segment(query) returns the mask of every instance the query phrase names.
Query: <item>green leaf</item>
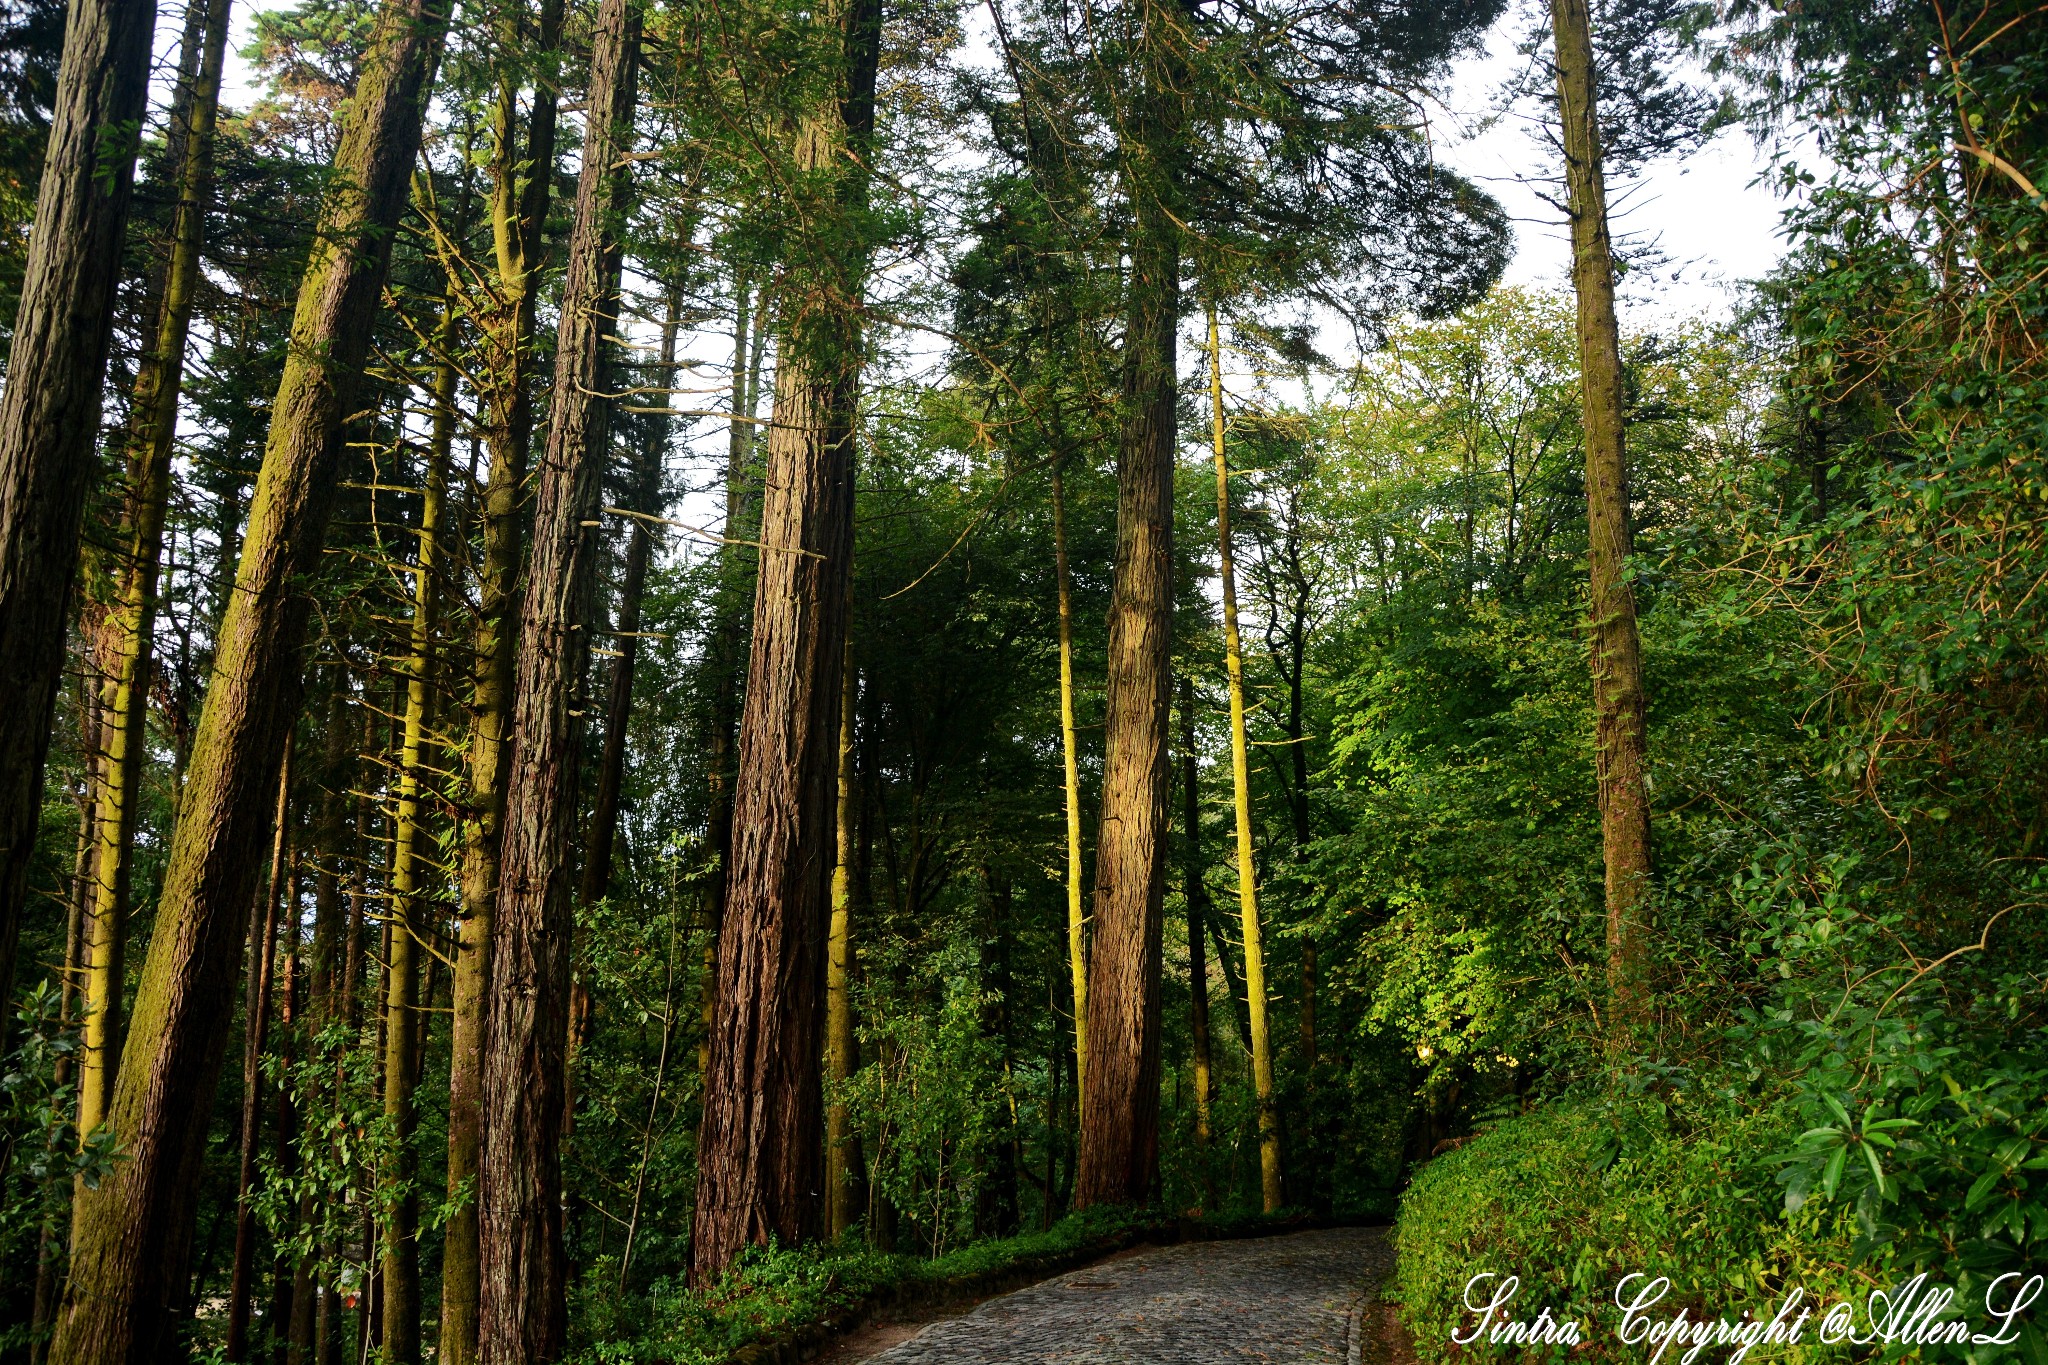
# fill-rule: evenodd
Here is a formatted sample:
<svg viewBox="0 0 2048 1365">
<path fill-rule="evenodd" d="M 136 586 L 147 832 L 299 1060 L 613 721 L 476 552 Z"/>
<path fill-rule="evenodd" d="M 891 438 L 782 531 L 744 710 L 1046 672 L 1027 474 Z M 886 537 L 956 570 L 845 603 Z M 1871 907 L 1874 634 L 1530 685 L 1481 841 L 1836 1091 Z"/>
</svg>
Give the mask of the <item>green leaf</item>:
<svg viewBox="0 0 2048 1365">
<path fill-rule="evenodd" d="M 1822 1184 L 1824 1193 L 1830 1197 L 1834 1195 L 1845 1166 L 1849 1148 L 1844 1145 L 1835 1149 L 1823 1172 Z"/>
</svg>

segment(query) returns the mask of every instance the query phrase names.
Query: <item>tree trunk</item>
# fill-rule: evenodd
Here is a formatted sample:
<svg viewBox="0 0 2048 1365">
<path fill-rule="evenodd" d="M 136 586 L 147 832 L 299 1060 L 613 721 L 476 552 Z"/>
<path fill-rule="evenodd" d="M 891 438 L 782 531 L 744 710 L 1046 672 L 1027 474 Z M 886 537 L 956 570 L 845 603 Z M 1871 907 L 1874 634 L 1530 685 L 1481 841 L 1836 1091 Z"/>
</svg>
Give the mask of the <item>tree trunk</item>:
<svg viewBox="0 0 2048 1365">
<path fill-rule="evenodd" d="M 1181 743 L 1184 840 L 1184 896 L 1190 984 L 1190 1022 L 1195 1108 L 1195 1136 L 1204 1195 L 1203 1212 L 1213 1211 L 1216 1206 L 1215 1178 L 1211 1158 L 1213 1077 L 1208 978 L 1204 925 L 1208 911 L 1200 842 L 1199 771 L 1195 747 L 1194 694 L 1191 680 L 1184 675 L 1180 681 Z"/>
<path fill-rule="evenodd" d="M 194 748 L 183 815 L 175 832 L 125 1058 L 116 1086 L 112 1126 L 128 1159 L 78 1206 L 73 1270 L 51 1358 L 60 1365 L 159 1359 L 169 1352 L 170 1313 L 183 1281 L 204 1133 L 232 1014 L 223 1007 L 243 955 L 242 916 L 253 898 L 256 861 L 283 752 L 300 700 L 299 656 L 309 603 L 301 585 L 320 569 L 325 529 L 359 382 L 420 137 L 424 106 L 445 29 L 445 11 L 416 0 L 388 0 L 361 68 L 304 278 L 236 584 L 220 630 L 212 677 Z"/>
<path fill-rule="evenodd" d="M 1081 1081 L 1080 1149 L 1074 1205 L 1143 1203 L 1154 1185 L 1157 1167 L 1163 871 L 1165 867 L 1173 598 L 1172 533 L 1180 235 L 1168 201 L 1172 177 L 1160 159 L 1175 137 L 1162 56 L 1176 20 L 1148 12 L 1144 32 L 1148 66 L 1143 129 L 1126 150 L 1136 203 L 1129 278 L 1118 458 L 1118 532 L 1106 671 L 1104 776 L 1096 861 L 1094 923 L 1089 952 L 1088 1069 Z"/>
<path fill-rule="evenodd" d="M 299 980 L 299 950 L 301 938 L 298 889 L 299 852 L 295 846 L 290 857 L 280 928 L 283 936 L 279 1006 L 279 1063 L 288 1071 L 296 1059 L 297 1029 L 301 1022 Z M 299 1260 L 287 1251 L 294 1230 L 287 1226 L 276 1239 L 272 1273 L 272 1295 L 264 1324 L 271 1348 L 265 1358 L 278 1361 L 289 1353 L 290 1328 L 294 1320 Z M 287 1185 L 296 1179 L 298 1150 L 298 1110 L 289 1082 L 278 1087 L 273 1125 L 273 1166 L 281 1182 Z"/>
<path fill-rule="evenodd" d="M 1059 674 L 1067 856 L 1066 890 L 1068 963 L 1071 981 L 1076 1071 L 1086 1085 L 1088 1000 L 1086 916 L 1083 902 L 1084 866 L 1073 656 L 1071 579 L 1068 560 L 1062 462 L 1056 458 L 1051 469 L 1059 640 Z"/>
<path fill-rule="evenodd" d="M 1624 1050 L 1648 1014 L 1647 931 L 1640 918 L 1651 880 L 1645 701 L 1635 602 L 1625 567 L 1631 551 L 1621 359 L 1588 0 L 1551 0 L 1571 228 L 1586 460 L 1591 667 L 1594 686 L 1596 772 L 1603 833 L 1612 1041 Z"/>
<path fill-rule="evenodd" d="M 1257 899 L 1241 642 L 1238 623 L 1231 530 L 1218 319 L 1214 304 L 1207 308 L 1212 412 L 1212 444 L 1217 490 L 1220 583 L 1229 696 L 1238 883 L 1245 956 L 1248 1011 L 1259 1133 L 1262 1200 L 1265 1212 L 1274 1212 L 1282 1202 L 1278 1115 L 1276 1106 L 1262 936 Z"/>
<path fill-rule="evenodd" d="M 627 517 L 627 548 L 619 588 L 619 611 L 613 635 L 617 643 L 609 680 L 602 745 L 589 822 L 579 901 L 585 908 L 594 906 L 610 893 L 640 635 L 641 609 L 653 540 L 650 518 L 660 511 L 662 473 L 668 437 L 668 419 L 655 418 L 639 445 L 626 511 L 642 515 Z M 574 1131 L 577 1057 L 594 1027 L 595 1002 L 580 972 L 573 980 L 565 1063 L 564 1144 L 569 1143 Z M 659 374 L 672 376 L 682 304 L 680 290 L 671 290 L 661 333 Z"/>
<path fill-rule="evenodd" d="M 129 480 L 128 542 L 118 604 L 100 630 L 107 654 L 100 664 L 108 725 L 95 854 L 94 903 L 88 922 L 87 1011 L 81 1053 L 80 1133 L 90 1133 L 106 1119 L 119 1060 L 130 874 L 146 733 L 158 584 L 183 365 L 212 185 L 212 148 L 229 18 L 227 0 L 207 0 L 192 7 L 172 117 L 174 145 L 182 147 L 171 253 L 158 312 L 154 346 L 140 357 L 127 445 Z"/>
<path fill-rule="evenodd" d="M 65 626 L 100 425 L 104 377 L 130 202 L 138 132 L 145 109 L 155 10 L 153 0 L 78 0 L 70 6 L 4 394 L 0 394 L 0 692 L 18 709 L 12 723 L 0 727 L 0 1000 L 11 1000 L 16 950 L 41 814 L 43 773 L 68 636 Z M 0 1040 L 12 1021 L 0 1017 Z"/>
<path fill-rule="evenodd" d="M 858 1066 L 850 991 L 854 956 L 852 935 L 856 804 L 855 737 L 857 680 L 851 659 L 850 630 L 842 664 L 841 699 L 837 757 L 836 852 L 832 881 L 826 967 L 825 1079 L 830 1097 L 851 1078 Z M 843 1098 L 829 1097 L 826 1109 L 826 1236 L 835 1241 L 842 1237 L 856 1220 L 859 1161 L 848 1107 Z"/>
<path fill-rule="evenodd" d="M 562 1232 L 560 1150 L 573 908 L 570 843 L 576 820 L 585 685 L 601 547 L 597 518 L 607 433 L 610 335 L 617 331 L 617 296 L 628 183 L 621 168 L 631 146 L 641 18 L 630 0 L 603 0 L 594 31 L 584 154 L 564 285 L 550 427 L 537 496 L 528 595 L 520 636 L 512 727 L 514 764 L 507 791 L 491 976 L 496 997 L 486 1019 L 479 1202 L 479 1358 L 487 1365 L 547 1365 L 565 1347 L 567 1265 Z"/>
<path fill-rule="evenodd" d="M 414 576 L 414 597 L 408 657 L 403 666 L 406 695 L 397 783 L 391 888 L 392 948 L 386 967 L 385 996 L 384 1109 L 393 1144 L 379 1199 L 387 1214 L 382 1247 L 384 1344 L 386 1365 L 417 1365 L 421 1349 L 416 1098 L 424 1030 L 418 991 L 424 944 L 433 931 L 422 863 L 431 832 L 424 828 L 430 791 L 425 776 L 437 767 L 429 753 L 433 717 L 441 560 L 440 541 L 455 420 L 456 369 L 445 362 L 436 370 L 432 426 L 426 462 Z M 454 306 L 450 301 L 439 333 L 444 352 L 454 343 Z"/>
<path fill-rule="evenodd" d="M 707 1284 L 749 1243 L 802 1241 L 817 1233 L 822 1209 L 821 1042 L 828 910 L 833 862 L 837 734 L 853 529 L 854 408 L 862 345 L 857 317 L 848 304 L 860 298 L 867 260 L 853 233 L 828 231 L 797 246 L 803 257 L 789 271 L 767 461 L 748 682 L 739 739 L 732 862 L 717 959 L 718 1000 L 703 1101 L 689 1281 Z M 836 0 L 816 10 L 816 22 L 844 32 L 847 75 L 841 98 L 812 110 L 795 131 L 794 154 L 799 171 L 830 177 L 840 211 L 865 199 L 862 153 L 871 130 L 881 11 L 875 0 Z"/>
<path fill-rule="evenodd" d="M 505 77 L 495 110 L 491 215 L 497 262 L 498 311 L 486 331 L 485 438 L 490 462 L 482 499 L 483 545 L 469 743 L 461 889 L 452 990 L 447 1184 L 451 1194 L 475 1182 L 479 1168 L 483 1039 L 488 1006 L 503 804 L 510 771 L 509 731 L 520 608 L 521 508 L 533 412 L 527 370 L 553 165 L 559 84 L 544 74 L 534 89 L 523 154 L 517 134 L 518 86 Z M 474 1192 L 450 1214 L 445 1230 L 439 1351 L 443 1365 L 474 1365 L 477 1357 L 479 1270 L 477 1202 Z M 541 0 L 537 47 L 550 58 L 559 44 L 563 0 Z"/>
<path fill-rule="evenodd" d="M 243 1090 L 240 1123 L 240 1156 L 237 1186 L 235 1234 L 225 1357 L 233 1363 L 250 1359 L 249 1340 L 257 1230 L 253 1198 L 261 1123 L 262 1059 L 266 1045 L 278 911 L 289 834 L 291 761 L 288 752 L 280 773 L 269 884 L 260 907 L 255 908 L 250 919 L 251 938 L 245 997 L 245 1034 L 242 1072 Z"/>
<path fill-rule="evenodd" d="M 62 1277 L 61 1215 L 68 1201 L 63 1200 L 61 1167 L 53 1161 L 51 1171 L 39 1183 L 40 1222 L 31 1303 L 29 1365 L 41 1365 L 47 1354 L 49 1332 L 54 1319 Z M 88 864 L 93 826 L 89 813 L 93 807 L 89 797 L 83 798 L 71 893 L 67 898 L 67 926 L 64 965 L 60 978 L 59 1024 L 67 1029 L 75 1023 L 78 1002 L 84 997 L 75 984 L 83 974 L 85 900 L 90 895 Z M 71 1080 L 70 1058 L 59 1056 L 52 1069 L 55 1088 L 60 1095 Z M 81 788 L 90 791 L 90 776 Z"/>
</svg>

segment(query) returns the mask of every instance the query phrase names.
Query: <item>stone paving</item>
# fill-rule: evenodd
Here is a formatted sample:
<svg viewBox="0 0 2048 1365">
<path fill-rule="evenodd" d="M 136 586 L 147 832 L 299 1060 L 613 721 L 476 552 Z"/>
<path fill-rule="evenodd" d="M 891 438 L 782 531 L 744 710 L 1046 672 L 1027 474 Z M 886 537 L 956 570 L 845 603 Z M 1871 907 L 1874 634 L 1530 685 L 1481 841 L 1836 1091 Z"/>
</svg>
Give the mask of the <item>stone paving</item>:
<svg viewBox="0 0 2048 1365">
<path fill-rule="evenodd" d="M 1328 1229 L 1279 1236 L 1140 1249 L 990 1301 L 965 1316 L 935 1323 L 868 1360 L 874 1365 L 977 1365 L 1015 1362 L 1052 1365 L 1234 1365 L 1238 1362 L 1358 1362 L 1361 1308 L 1393 1263 L 1385 1229 Z"/>
</svg>

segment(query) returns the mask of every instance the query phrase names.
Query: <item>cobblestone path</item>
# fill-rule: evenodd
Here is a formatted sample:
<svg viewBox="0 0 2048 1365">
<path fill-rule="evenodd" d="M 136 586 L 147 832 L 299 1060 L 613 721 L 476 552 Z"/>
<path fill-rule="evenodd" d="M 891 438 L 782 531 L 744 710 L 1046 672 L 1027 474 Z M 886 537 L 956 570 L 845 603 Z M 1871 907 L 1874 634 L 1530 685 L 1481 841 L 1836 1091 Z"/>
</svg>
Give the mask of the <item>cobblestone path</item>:
<svg viewBox="0 0 2048 1365">
<path fill-rule="evenodd" d="M 1232 1365 L 1238 1362 L 1358 1362 L 1361 1313 L 1367 1297 L 1392 1266 L 1392 1253 L 1385 1229 L 1330 1229 L 1255 1239 L 1193 1243 L 1138 1250 L 989 1301 L 965 1316 L 931 1324 L 910 1339 L 868 1358 L 873 1365 L 991 1365 L 1013 1362 L 1048 1365 Z"/>
</svg>

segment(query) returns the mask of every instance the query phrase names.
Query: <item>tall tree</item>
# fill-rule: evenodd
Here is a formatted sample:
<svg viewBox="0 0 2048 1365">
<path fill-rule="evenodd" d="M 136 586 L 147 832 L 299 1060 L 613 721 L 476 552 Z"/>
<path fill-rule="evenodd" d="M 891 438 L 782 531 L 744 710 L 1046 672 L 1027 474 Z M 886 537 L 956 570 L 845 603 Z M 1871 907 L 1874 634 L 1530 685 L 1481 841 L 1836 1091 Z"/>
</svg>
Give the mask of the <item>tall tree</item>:
<svg viewBox="0 0 2048 1365">
<path fill-rule="evenodd" d="M 1075 693 L 1072 588 L 1068 557 L 1066 502 L 1061 458 L 1056 457 L 1051 469 L 1051 483 L 1059 637 L 1059 676 L 1066 856 L 1067 947 L 1074 1032 L 1074 1052 L 1079 1088 L 1085 1090 L 1087 1059 L 1088 977 L 1081 797 Z"/>
<path fill-rule="evenodd" d="M 151 346 L 139 360 L 126 445 L 128 476 L 127 536 L 117 603 L 100 629 L 105 655 L 100 662 L 106 751 L 97 808 L 92 907 L 87 923 L 87 1009 L 81 1057 L 79 1130 L 89 1134 L 105 1120 L 119 1059 L 129 885 L 144 753 L 164 528 L 186 348 L 198 280 L 205 222 L 212 195 L 214 138 L 229 17 L 228 0 L 191 5 L 171 116 L 171 146 L 180 152 L 171 247 Z"/>
<path fill-rule="evenodd" d="M 857 679 L 851 658 L 851 632 L 842 665 L 840 722 L 838 740 L 835 857 L 832 879 L 826 970 L 825 1081 L 829 1090 L 844 1086 L 855 1072 L 857 1061 L 851 990 L 853 962 L 853 900 L 855 883 L 857 780 L 855 753 Z M 846 1099 L 829 1095 L 826 1110 L 826 1236 L 837 1241 L 855 1222 L 856 1140 Z"/>
<path fill-rule="evenodd" d="M 1177 208 L 1187 11 L 1168 0 L 1137 0 L 1132 23 L 1140 87 L 1120 159 L 1133 218 L 1119 415 L 1117 537 L 1106 672 L 1103 789 L 1097 846 L 1093 934 L 1089 949 L 1088 1069 L 1081 1086 L 1081 1126 L 1075 1204 L 1142 1203 L 1156 1177 L 1159 1092 L 1159 1005 L 1171 677 L 1172 513 L 1182 241 Z"/>
<path fill-rule="evenodd" d="M 1217 494 L 1218 560 L 1230 718 L 1236 860 L 1259 1142 L 1263 1209 L 1270 1214 L 1282 1205 L 1279 1129 L 1262 931 L 1258 901 L 1242 649 L 1238 618 L 1235 566 L 1231 528 L 1229 479 L 1219 323 L 1215 303 L 1206 305 L 1212 429 L 1212 448 Z"/>
<path fill-rule="evenodd" d="M 258 1231 L 256 1206 L 263 1086 L 262 1062 L 266 1051 L 273 985 L 279 894 L 282 890 L 290 831 L 291 754 L 287 752 L 279 778 L 269 879 L 262 901 L 252 912 L 249 924 L 250 948 L 245 989 L 241 1109 L 239 1123 L 239 1165 L 236 1185 L 235 1230 L 224 1355 L 231 1362 L 248 1361 Z"/>
<path fill-rule="evenodd" d="M 1604 174 L 1589 0 L 1552 0 L 1558 98 L 1573 251 L 1572 276 L 1577 302 L 1588 527 L 1589 611 L 1595 718 L 1595 757 L 1603 838 L 1611 1021 L 1616 1044 L 1623 1047 L 1647 1011 L 1648 931 L 1641 918 L 1652 876 L 1642 655 L 1633 590 L 1625 572 L 1632 547 L 1629 517 L 1622 362 L 1615 302 L 1615 275 Z"/>
<path fill-rule="evenodd" d="M 1180 690 L 1184 860 L 1183 889 L 1190 986 L 1190 1041 L 1193 1072 L 1197 1158 L 1200 1162 L 1205 1212 L 1216 1209 L 1217 1193 L 1210 1148 L 1212 1139 L 1213 1069 L 1208 972 L 1204 928 L 1209 910 L 1201 850 L 1198 758 L 1195 747 L 1194 692 L 1191 678 L 1182 676 Z"/>
<path fill-rule="evenodd" d="M 790 135 L 793 167 L 825 196 L 786 268 L 772 425 L 768 436 L 752 644 L 739 741 L 733 848 L 716 963 L 717 994 L 699 1136 L 699 1173 L 689 1272 L 693 1284 L 715 1277 L 747 1244 L 808 1239 L 819 1227 L 822 1169 L 821 1054 L 825 949 L 833 859 L 837 732 L 852 543 L 854 412 L 862 342 L 856 311 L 867 261 L 848 211 L 865 199 L 865 148 L 871 132 L 881 12 L 874 0 L 834 0 L 814 11 L 814 24 L 833 52 L 814 100 Z"/>
<path fill-rule="evenodd" d="M 390 1154 L 379 1177 L 380 1203 L 386 1212 L 383 1234 L 383 1350 L 388 1365 L 413 1365 L 420 1357 L 419 1207 L 415 1135 L 419 1119 L 416 1100 L 425 1030 L 418 990 L 422 959 L 434 930 L 427 871 L 433 763 L 431 733 L 434 723 L 443 520 L 447 500 L 448 464 L 456 422 L 457 368 L 446 358 L 434 370 L 432 422 L 426 454 L 413 574 L 413 609 L 407 653 L 401 668 L 406 690 L 394 806 L 390 912 L 391 948 L 385 963 L 383 1106 L 391 1140 Z M 450 299 L 438 334 L 439 348 L 446 357 L 455 341 L 455 307 Z"/>
<path fill-rule="evenodd" d="M 379 15 L 345 118 L 298 302 L 235 587 L 225 613 L 131 1030 L 115 1092 L 112 1127 L 127 1158 L 99 1188 L 82 1194 L 74 1226 L 73 1266 L 50 1358 L 59 1365 L 159 1359 L 170 1351 L 171 1313 L 183 1293 L 197 1168 L 232 1012 L 224 1007 L 243 954 L 243 928 L 282 754 L 301 699 L 300 654 L 309 604 L 300 585 L 316 573 L 351 414 L 421 134 L 426 101 L 445 31 L 446 12 L 419 0 L 389 0 Z"/>
<path fill-rule="evenodd" d="M 101 417 L 102 393 L 140 129 L 145 106 L 155 8 L 153 0 L 78 0 L 69 9 L 25 275 L 0 406 L 0 691 L 22 708 L 16 722 L 0 728 L 0 999 L 10 999 L 29 870 L 40 824 L 43 774 L 65 651 L 67 616 Z"/>
<path fill-rule="evenodd" d="M 532 425 L 531 354 L 545 224 L 553 181 L 559 81 L 554 71 L 564 0 L 540 0 L 532 41 L 538 57 L 523 61 L 525 6 L 512 5 L 499 33 L 498 88 L 493 106 L 490 217 L 495 265 L 484 321 L 484 431 L 489 463 L 481 503 L 482 541 L 468 745 L 461 878 L 452 987 L 447 1185 L 451 1194 L 474 1185 L 479 1168 L 483 1034 L 490 991 L 491 948 L 499 875 L 501 817 L 510 770 L 509 734 L 519 616 L 518 582 L 523 550 L 522 509 Z M 478 1325 L 478 1213 L 474 1193 L 450 1214 L 444 1236 L 439 1352 L 446 1365 L 475 1365 Z M 519 112 L 520 78 L 530 64 L 537 66 L 523 140 Z"/>
<path fill-rule="evenodd" d="M 618 292 L 640 48 L 640 12 L 633 0 L 604 0 L 595 18 L 583 157 L 564 285 L 549 430 L 536 497 L 532 557 L 520 636 L 512 724 L 513 769 L 507 791 L 491 972 L 494 1000 L 485 1025 L 479 1208 L 479 1359 L 487 1365 L 547 1365 L 565 1347 L 567 1264 L 563 1242 L 560 1150 L 574 896 L 570 842 L 576 819 L 590 633 L 595 625 L 602 467 L 609 431 L 610 352 L 619 326 Z"/>
</svg>

